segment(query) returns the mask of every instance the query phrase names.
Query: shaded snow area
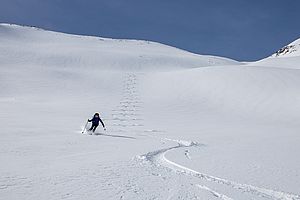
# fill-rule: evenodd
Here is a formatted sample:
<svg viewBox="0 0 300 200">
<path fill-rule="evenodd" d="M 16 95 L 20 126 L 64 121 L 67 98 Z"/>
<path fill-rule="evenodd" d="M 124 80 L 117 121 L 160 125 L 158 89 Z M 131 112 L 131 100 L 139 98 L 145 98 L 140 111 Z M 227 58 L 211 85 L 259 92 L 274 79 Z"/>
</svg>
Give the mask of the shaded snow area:
<svg viewBox="0 0 300 200">
<path fill-rule="evenodd" d="M 0 121 L 1 125 L 0 138 L 0 199 L 20 199 L 24 200 L 41 199 L 98 199 L 162 199 L 199 199 L 212 200 L 216 199 L 231 200 L 251 199 L 300 200 L 300 122 L 300 60 L 298 56 L 280 58 L 268 58 L 258 62 L 243 64 L 226 58 L 198 55 L 157 43 L 131 40 L 119 40 L 62 34 L 39 29 L 14 25 L 0 24 Z M 95 133 L 81 132 L 86 122 L 95 112 L 99 112 L 106 126 L 106 132 L 99 126 Z"/>
</svg>

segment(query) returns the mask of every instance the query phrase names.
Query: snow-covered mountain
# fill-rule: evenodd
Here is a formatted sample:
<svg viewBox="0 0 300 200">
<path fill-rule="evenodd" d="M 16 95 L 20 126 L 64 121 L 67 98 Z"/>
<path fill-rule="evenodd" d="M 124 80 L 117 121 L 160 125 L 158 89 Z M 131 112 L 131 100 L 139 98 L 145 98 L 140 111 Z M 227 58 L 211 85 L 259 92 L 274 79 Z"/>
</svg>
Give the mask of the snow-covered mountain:
<svg viewBox="0 0 300 200">
<path fill-rule="evenodd" d="M 273 54 L 272 57 L 285 57 L 300 56 L 300 38 L 291 43 L 283 47 Z"/>
<path fill-rule="evenodd" d="M 259 66 L 260 65 L 272 67 L 288 68 L 295 69 L 300 69 L 300 39 L 298 39 L 293 42 L 283 47 L 276 52 L 272 55 L 266 58 L 256 62 L 250 64 Z"/>
<path fill-rule="evenodd" d="M 15 25 L 1 24 L 0 31 L 0 199 L 112 199 L 201 199 L 212 200 L 217 199 L 300 200 L 300 148 L 299 125 L 300 113 L 300 77 L 299 56 L 286 56 L 270 57 L 258 62 L 243 64 L 226 58 L 198 55 L 154 42 L 131 40 L 118 40 L 58 33 L 30 27 L 23 27 Z M 94 134 L 80 134 L 88 118 L 98 111 L 106 124 L 107 132 L 100 126 Z"/>
</svg>

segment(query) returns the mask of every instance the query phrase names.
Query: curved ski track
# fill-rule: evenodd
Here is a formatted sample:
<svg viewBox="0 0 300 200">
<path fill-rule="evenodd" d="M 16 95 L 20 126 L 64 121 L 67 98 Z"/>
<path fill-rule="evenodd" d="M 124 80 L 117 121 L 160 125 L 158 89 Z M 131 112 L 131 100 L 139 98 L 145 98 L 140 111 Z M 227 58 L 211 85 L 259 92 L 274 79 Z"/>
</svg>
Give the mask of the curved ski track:
<svg viewBox="0 0 300 200">
<path fill-rule="evenodd" d="M 177 140 L 165 138 L 158 138 L 156 139 L 167 141 L 176 142 L 175 146 L 170 147 L 146 153 L 146 154 L 138 156 L 134 159 L 140 163 L 149 163 L 154 166 L 159 167 L 163 167 L 172 171 L 178 174 L 183 174 L 197 178 L 206 181 L 211 182 L 235 189 L 244 193 L 249 193 L 259 198 L 281 200 L 300 200 L 300 196 L 283 192 L 240 183 L 233 181 L 205 174 L 181 165 L 165 157 L 166 153 L 176 149 L 185 148 L 193 148 L 203 146 L 203 145 L 193 141 Z M 120 105 L 117 109 L 113 110 L 113 117 L 112 121 L 114 121 L 113 126 L 125 131 L 124 128 L 127 129 L 133 128 L 134 129 L 143 127 L 143 120 L 141 117 L 140 109 L 142 105 L 137 88 L 138 75 L 135 73 L 126 73 L 123 89 L 123 98 L 120 102 Z M 225 200 L 232 200 L 233 198 L 209 188 L 207 185 L 199 184 L 191 184 L 202 190 L 207 191 L 215 197 Z M 190 160 L 189 150 L 185 150 L 185 156 Z"/>
<path fill-rule="evenodd" d="M 202 173 L 181 165 L 166 158 L 165 154 L 170 151 L 175 149 L 182 148 L 189 148 L 198 146 L 202 145 L 196 142 L 179 140 L 174 140 L 165 138 L 165 140 L 172 141 L 177 143 L 177 145 L 172 147 L 161 149 L 136 157 L 140 160 L 149 162 L 156 166 L 163 166 L 172 170 L 176 173 L 184 173 L 191 176 L 199 178 L 203 180 L 225 185 L 241 191 L 253 194 L 263 198 L 281 200 L 300 200 L 300 195 L 291 194 L 279 191 L 268 189 L 246 184 L 244 184 L 229 180 Z M 206 186 L 198 184 L 196 186 L 211 193 L 215 196 L 222 199 L 226 200 L 233 199 L 223 194 L 221 194 Z"/>
</svg>

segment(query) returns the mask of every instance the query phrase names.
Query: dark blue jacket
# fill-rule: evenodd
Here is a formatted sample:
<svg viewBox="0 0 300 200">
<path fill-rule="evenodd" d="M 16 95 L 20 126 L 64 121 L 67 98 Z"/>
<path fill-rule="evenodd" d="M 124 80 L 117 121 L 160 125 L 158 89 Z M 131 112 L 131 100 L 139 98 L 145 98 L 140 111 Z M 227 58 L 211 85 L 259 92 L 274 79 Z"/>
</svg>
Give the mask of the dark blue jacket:
<svg viewBox="0 0 300 200">
<path fill-rule="evenodd" d="M 103 122 L 100 117 L 98 117 L 94 116 L 91 120 L 89 119 L 88 121 L 93 123 L 91 124 L 98 126 L 100 121 L 103 127 L 105 127 L 105 126 Z"/>
</svg>

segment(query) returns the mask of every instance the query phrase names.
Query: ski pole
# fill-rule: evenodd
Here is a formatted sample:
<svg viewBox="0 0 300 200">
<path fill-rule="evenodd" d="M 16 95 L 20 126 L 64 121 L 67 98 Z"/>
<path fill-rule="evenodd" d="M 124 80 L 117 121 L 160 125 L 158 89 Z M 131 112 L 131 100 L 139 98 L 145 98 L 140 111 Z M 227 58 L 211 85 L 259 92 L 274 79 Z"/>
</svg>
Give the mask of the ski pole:
<svg viewBox="0 0 300 200">
<path fill-rule="evenodd" d="M 89 121 L 87 121 L 85 125 L 83 131 L 82 129 L 82 133 L 84 133 L 88 124 Z"/>
</svg>

